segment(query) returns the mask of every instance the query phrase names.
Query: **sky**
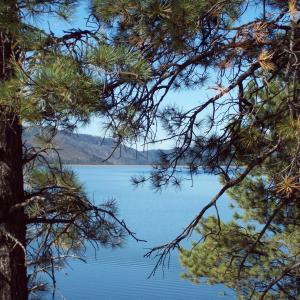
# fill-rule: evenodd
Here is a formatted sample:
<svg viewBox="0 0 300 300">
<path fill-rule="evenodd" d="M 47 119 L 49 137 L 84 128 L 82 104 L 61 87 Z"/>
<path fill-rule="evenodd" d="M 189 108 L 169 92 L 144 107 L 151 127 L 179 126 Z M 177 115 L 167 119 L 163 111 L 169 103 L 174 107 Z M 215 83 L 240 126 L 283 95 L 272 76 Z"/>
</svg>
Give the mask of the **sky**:
<svg viewBox="0 0 300 300">
<path fill-rule="evenodd" d="M 86 20 L 88 13 L 88 5 L 89 1 L 81 1 L 70 21 L 64 21 L 54 16 L 47 16 L 47 18 L 32 21 L 37 25 L 42 28 L 47 32 L 51 31 L 58 36 L 63 34 L 64 31 L 67 31 L 73 28 L 79 28 L 84 29 L 86 26 Z M 212 91 L 207 88 L 203 88 L 198 90 L 189 90 L 173 91 L 169 92 L 164 101 L 164 105 L 175 105 L 184 111 L 193 108 L 208 99 L 208 95 L 212 96 Z M 93 117 L 88 125 L 77 128 L 77 132 L 87 134 L 98 136 L 103 136 L 105 132 L 101 123 L 101 118 Z M 148 149 L 169 149 L 174 145 L 169 141 L 165 142 L 149 145 Z M 158 127 L 157 138 L 164 138 L 165 136 L 162 129 Z M 137 149 L 143 149 L 141 144 L 137 146 Z M 207 85 L 212 87 L 213 83 L 212 82 Z"/>
<path fill-rule="evenodd" d="M 208 87 L 215 85 L 214 84 L 215 79 L 213 75 L 204 88 L 196 90 L 183 90 L 174 92 L 174 91 L 169 92 L 165 99 L 164 104 L 169 105 L 175 104 L 179 108 L 185 111 L 199 105 L 212 96 L 217 93 Z M 89 1 L 81 1 L 81 4 L 77 8 L 70 22 L 63 21 L 55 17 L 48 17 L 45 19 L 36 21 L 38 26 L 42 27 L 47 33 L 50 30 L 57 35 L 62 35 L 64 30 L 68 30 L 72 28 L 79 28 L 84 29 L 86 26 L 86 20 L 88 13 L 88 5 Z M 78 128 L 77 132 L 87 134 L 98 136 L 103 136 L 104 134 L 103 125 L 101 125 L 101 119 L 94 117 L 88 125 L 83 127 Z M 167 149 L 172 147 L 172 142 L 169 141 L 149 146 L 149 149 Z M 162 129 L 158 127 L 158 138 L 163 138 L 165 137 Z M 141 145 L 137 145 L 138 149 L 141 149 Z M 204 113 L 203 118 L 209 111 Z M 251 14 L 253 18 L 254 10 Z"/>
</svg>

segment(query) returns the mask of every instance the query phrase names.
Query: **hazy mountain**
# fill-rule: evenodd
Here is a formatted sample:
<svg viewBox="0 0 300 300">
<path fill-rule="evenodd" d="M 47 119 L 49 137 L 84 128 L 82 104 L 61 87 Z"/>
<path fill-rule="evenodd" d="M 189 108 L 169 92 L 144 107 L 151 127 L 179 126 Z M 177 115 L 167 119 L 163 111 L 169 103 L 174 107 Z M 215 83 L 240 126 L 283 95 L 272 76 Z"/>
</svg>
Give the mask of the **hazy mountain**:
<svg viewBox="0 0 300 300">
<path fill-rule="evenodd" d="M 59 149 L 59 153 L 62 161 L 67 164 L 104 164 L 127 165 L 139 165 L 152 164 L 158 161 L 160 150 L 152 150 L 145 152 L 137 151 L 132 148 L 123 146 L 116 149 L 112 156 L 108 159 L 115 147 L 115 143 L 113 139 L 105 138 L 84 134 L 78 134 L 72 133 L 72 134 L 61 131 L 57 135 L 54 141 L 56 149 Z M 39 145 L 38 139 L 36 138 L 38 130 L 30 130 L 26 129 L 23 134 L 23 139 L 27 145 L 32 145 L 36 146 Z"/>
</svg>

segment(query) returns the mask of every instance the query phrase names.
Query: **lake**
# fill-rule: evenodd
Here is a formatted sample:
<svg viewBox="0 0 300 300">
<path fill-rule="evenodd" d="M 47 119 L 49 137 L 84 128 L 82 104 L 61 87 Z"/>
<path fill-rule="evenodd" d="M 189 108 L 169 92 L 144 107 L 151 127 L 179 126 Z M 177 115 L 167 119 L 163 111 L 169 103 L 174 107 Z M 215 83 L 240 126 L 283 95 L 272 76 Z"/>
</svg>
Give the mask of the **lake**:
<svg viewBox="0 0 300 300">
<path fill-rule="evenodd" d="M 139 166 L 72 166 L 78 175 L 79 179 L 83 182 L 90 197 L 94 199 L 96 203 L 100 203 L 108 199 L 115 198 L 118 204 L 120 218 L 124 219 L 129 227 L 136 233 L 139 238 L 147 240 L 147 243 L 138 243 L 129 237 L 122 248 L 115 249 L 101 248 L 96 252 L 92 247 L 88 248 L 86 255 L 87 264 L 80 261 L 71 261 L 68 267 L 57 274 L 57 281 L 58 289 L 56 293 L 56 299 L 80 300 L 109 299 L 123 300 L 147 299 L 195 299 L 212 300 L 219 299 L 230 300 L 235 299 L 234 292 L 221 285 L 211 286 L 205 284 L 195 285 L 188 281 L 180 279 L 180 275 L 183 271 L 178 260 L 178 255 L 175 251 L 172 255 L 169 268 L 164 270 L 159 269 L 154 277 L 147 279 L 156 261 L 143 257 L 148 248 L 159 245 L 173 239 L 200 209 L 214 194 L 220 186 L 217 176 L 202 174 L 197 176 L 192 185 L 191 181 L 185 182 L 181 190 L 170 187 L 156 194 L 147 184 L 137 188 L 131 186 L 130 179 L 132 175 L 146 174 L 151 171 L 151 167 Z M 228 206 L 228 202 L 225 197 L 220 199 L 219 210 L 223 220 L 228 221 L 231 217 L 232 213 Z M 190 246 L 191 240 L 185 242 L 185 246 Z M 183 177 L 189 176 L 183 172 Z"/>
</svg>

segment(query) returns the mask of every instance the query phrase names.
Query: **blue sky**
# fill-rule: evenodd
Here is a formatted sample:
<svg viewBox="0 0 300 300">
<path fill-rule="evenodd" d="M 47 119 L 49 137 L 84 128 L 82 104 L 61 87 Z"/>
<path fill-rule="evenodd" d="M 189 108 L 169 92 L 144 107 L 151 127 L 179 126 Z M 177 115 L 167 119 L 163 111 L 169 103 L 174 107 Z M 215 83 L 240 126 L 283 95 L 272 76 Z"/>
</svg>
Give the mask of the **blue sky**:
<svg viewBox="0 0 300 300">
<path fill-rule="evenodd" d="M 193 90 L 184 90 L 173 92 L 172 91 L 165 97 L 164 105 L 170 105 L 174 104 L 184 111 L 192 108 L 202 103 L 210 97 L 217 93 L 208 87 L 213 86 L 215 79 L 213 75 L 203 89 Z M 79 28 L 84 29 L 86 26 L 86 19 L 88 15 L 88 9 L 89 1 L 81 1 L 81 4 L 77 8 L 72 18 L 69 22 L 63 21 L 55 17 L 48 17 L 42 20 L 35 20 L 38 26 L 42 27 L 47 32 L 51 31 L 58 35 L 63 34 L 63 30 L 68 30 L 74 28 Z M 84 127 L 78 128 L 78 132 L 88 134 L 99 136 L 103 136 L 104 132 L 101 119 L 93 117 L 91 120 L 90 124 Z M 155 145 L 151 145 L 148 149 L 162 148 L 164 149 L 172 147 L 172 142 L 165 142 L 163 143 L 159 143 Z M 247 17 L 252 18 L 257 13 L 260 8 L 259 6 L 255 7 L 252 7 Z M 163 138 L 164 134 L 162 130 L 158 128 L 158 138 Z M 204 118 L 209 112 L 208 110 L 202 114 Z M 141 149 L 140 145 L 137 145 L 139 149 Z"/>
<path fill-rule="evenodd" d="M 208 98 L 208 94 L 212 92 L 204 88 L 204 89 L 200 90 L 196 90 L 188 91 L 185 90 L 180 92 L 170 92 L 166 98 L 164 102 L 169 105 L 175 104 L 178 107 L 185 111 L 197 106 L 202 103 Z M 104 131 L 101 125 L 101 120 L 98 118 L 93 118 L 88 126 L 82 127 L 78 129 L 78 132 L 88 134 L 94 135 L 98 135 L 102 136 Z M 167 149 L 172 147 L 172 142 L 166 141 L 168 142 L 159 143 L 149 146 L 149 149 Z M 163 139 L 164 135 L 162 129 L 158 128 L 158 137 Z"/>
<path fill-rule="evenodd" d="M 50 30 L 57 35 L 62 35 L 64 30 L 68 30 L 74 28 L 79 28 L 84 29 L 86 26 L 86 19 L 89 11 L 88 5 L 89 1 L 81 1 L 81 5 L 78 6 L 75 12 L 70 21 L 67 22 L 53 16 L 49 16 L 44 19 L 34 20 L 36 26 L 42 27 L 45 31 L 49 32 Z M 166 105 L 170 105 L 174 104 L 183 110 L 187 110 L 192 108 L 196 106 L 205 101 L 208 97 L 208 95 L 213 95 L 212 91 L 207 88 L 204 88 L 200 90 L 184 90 L 173 92 L 171 91 L 166 97 L 164 103 Z M 77 132 L 82 133 L 89 134 L 97 136 L 103 136 L 104 134 L 103 126 L 100 118 L 93 117 L 89 125 L 82 127 L 78 128 Z M 150 145 L 148 149 L 166 149 L 172 147 L 172 143 L 168 141 L 169 142 L 158 143 L 154 145 Z M 159 127 L 158 132 L 158 138 L 164 138 L 164 133 Z M 214 82 L 210 82 L 207 86 L 212 86 Z M 141 144 L 137 147 L 141 149 Z"/>
</svg>

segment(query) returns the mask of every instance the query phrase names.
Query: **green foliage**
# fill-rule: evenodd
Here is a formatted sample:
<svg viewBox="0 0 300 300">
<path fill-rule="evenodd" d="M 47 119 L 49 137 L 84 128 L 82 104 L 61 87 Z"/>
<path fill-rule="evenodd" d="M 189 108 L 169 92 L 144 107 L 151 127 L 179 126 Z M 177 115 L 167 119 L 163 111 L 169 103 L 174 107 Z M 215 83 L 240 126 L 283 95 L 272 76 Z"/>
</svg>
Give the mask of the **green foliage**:
<svg viewBox="0 0 300 300">
<path fill-rule="evenodd" d="M 151 72 L 150 68 L 148 64 L 139 53 L 131 52 L 128 48 L 123 46 L 115 47 L 103 44 L 96 48 L 92 50 L 89 54 L 88 61 L 93 64 L 99 67 L 109 74 L 118 74 L 121 80 L 134 82 L 135 81 L 139 82 L 140 81 L 142 82 L 150 79 Z"/>
<path fill-rule="evenodd" d="M 25 106 L 25 111 L 33 111 L 33 114 L 41 118 L 45 118 L 64 121 L 71 117 L 78 118 L 79 120 L 88 118 L 90 114 L 96 112 L 101 109 L 101 103 L 99 100 L 99 90 L 102 86 L 90 77 L 80 71 L 78 65 L 69 57 L 57 55 L 42 57 L 35 61 L 30 71 L 30 77 L 23 75 L 24 84 L 28 84 L 33 83 L 32 88 L 28 89 L 24 89 L 24 97 L 23 102 Z M 25 120 L 30 121 L 39 121 L 30 118 L 30 114 L 27 119 L 25 114 Z"/>
<path fill-rule="evenodd" d="M 41 1 L 37 0 L 23 0 L 19 2 L 23 3 L 22 4 L 22 8 L 24 13 L 27 14 L 27 17 L 31 17 L 40 16 L 40 14 L 47 14 L 54 15 L 65 20 L 68 20 L 73 14 L 79 2 L 78 0 L 55 0 L 57 1 L 49 0 L 45 0 Z"/>
<path fill-rule="evenodd" d="M 18 42 L 18 46 L 24 51 L 37 51 L 42 50 L 45 46 L 46 48 L 49 41 L 49 37 L 47 33 L 43 30 L 39 28 L 37 28 L 28 24 L 22 24 L 19 33 L 20 37 L 17 37 Z"/>
<path fill-rule="evenodd" d="M 29 278 L 29 286 L 35 286 L 41 277 L 41 272 L 45 272 L 51 274 L 53 270 L 62 268 L 65 266 L 67 259 L 84 259 L 84 252 L 88 242 L 94 246 L 98 244 L 108 247 L 116 247 L 121 246 L 126 234 L 116 217 L 117 213 L 116 203 L 112 200 L 97 206 L 88 200 L 83 187 L 78 181 L 74 172 L 65 168 L 62 169 L 58 164 L 49 166 L 40 164 L 37 168 L 28 169 L 25 176 L 25 185 L 26 189 L 25 194 L 29 197 L 28 204 L 25 211 L 28 219 L 27 240 L 27 256 L 30 261 Z M 47 286 L 45 282 L 42 285 L 43 289 Z M 39 292 L 34 289 L 34 293 Z"/>
<path fill-rule="evenodd" d="M 282 233 L 274 234 L 262 239 L 256 247 L 252 249 L 245 268 L 241 271 L 240 268 L 243 257 L 247 251 L 255 241 L 257 236 L 257 231 L 251 228 L 242 226 L 234 222 L 220 224 L 221 229 L 218 231 L 218 222 L 216 218 L 211 217 L 206 220 L 198 227 L 197 231 L 204 239 L 203 243 L 199 244 L 194 244 L 192 250 L 181 250 L 180 256 L 182 265 L 187 269 L 187 273 L 183 274 L 183 278 L 192 280 L 197 283 L 201 280 L 210 284 L 222 283 L 231 288 L 235 289 L 239 299 L 260 299 L 261 294 L 269 284 L 282 275 L 282 269 L 287 268 L 295 263 L 296 258 L 299 254 L 299 226 L 290 226 Z M 297 297 L 297 286 L 296 271 L 290 273 L 291 276 L 282 281 L 281 288 L 284 291 L 289 291 L 291 297 Z M 286 294 L 279 289 L 275 289 L 267 294 L 264 299 L 286 299 Z"/>
<path fill-rule="evenodd" d="M 190 48 L 189 43 L 191 38 L 196 38 L 199 31 L 199 21 L 211 10 L 212 19 L 216 22 L 219 17 L 223 16 L 225 22 L 229 22 L 234 18 L 236 18 L 242 1 L 224 1 L 221 6 L 218 5 L 219 1 L 215 0 L 207 1 L 194 1 L 188 0 L 180 1 L 176 0 L 172 1 L 161 1 L 157 0 L 145 1 L 138 1 L 126 0 L 117 2 L 110 0 L 94 0 L 92 7 L 95 15 L 103 22 L 107 25 L 114 26 L 116 21 L 118 24 L 117 28 L 121 35 L 117 37 L 122 41 L 122 37 L 129 35 L 131 39 L 138 39 L 142 44 L 142 39 L 150 39 L 156 46 L 168 47 L 176 52 L 180 52 Z"/>
<path fill-rule="evenodd" d="M 291 168 L 293 159 L 297 154 L 299 136 L 298 119 L 291 119 L 288 112 L 283 110 L 280 121 L 274 121 L 270 116 L 275 113 L 285 100 L 280 81 L 271 85 L 267 90 L 258 92 L 259 102 L 266 102 L 266 106 L 260 106 L 259 118 L 265 122 L 264 127 L 268 131 L 264 133 L 258 128 L 253 126 L 253 122 L 245 122 L 240 135 L 236 142 L 239 146 L 240 155 L 236 157 L 241 165 L 248 163 L 246 157 L 250 154 L 254 155 L 253 150 L 259 151 L 264 138 L 272 141 L 274 136 L 279 136 L 283 141 L 282 148 L 254 170 L 239 184 L 228 190 L 228 195 L 233 201 L 234 215 L 234 221 L 228 223 L 218 222 L 217 217 L 210 217 L 201 221 L 197 228 L 197 232 L 202 237 L 203 242 L 196 244 L 190 250 L 182 249 L 180 255 L 182 265 L 188 270 L 182 277 L 198 283 L 201 279 L 211 284 L 222 283 L 238 292 L 238 299 L 287 299 L 287 293 L 291 299 L 296 299 L 299 291 L 299 276 L 297 272 L 299 258 L 300 236 L 300 208 L 299 203 L 300 191 L 298 167 L 294 170 Z M 284 170 L 290 169 L 290 175 L 284 178 Z M 252 95 L 252 86 L 248 92 Z M 295 177 L 291 175 L 295 172 Z M 224 177 L 221 182 L 225 182 Z"/>
<path fill-rule="evenodd" d="M 158 142 L 156 129 L 163 123 L 166 140 L 174 141 L 174 149 L 161 157 L 161 163 L 148 178 L 157 190 L 169 184 L 178 185 L 180 181 L 175 170 L 181 160 L 187 163 L 191 177 L 203 169 L 207 173 L 220 175 L 223 187 L 174 241 L 151 250 L 160 254 L 159 264 L 197 227 L 204 240 L 191 251 L 183 250 L 182 257 L 189 279 L 196 280 L 204 276 L 212 283 L 223 283 L 238 290 L 240 298 L 278 297 L 295 299 L 299 287 L 299 256 L 298 249 L 299 217 L 299 61 L 299 3 L 294 0 L 285 1 L 159 0 L 142 1 L 126 0 L 91 0 L 87 29 L 70 29 L 59 36 L 42 30 L 33 21 L 49 15 L 67 20 L 78 1 L 64 0 L 3 0 L 0 4 L 0 32 L 4 55 L 0 56 L 0 100 L 1 112 L 8 112 L 27 125 L 38 125 L 50 132 L 41 148 L 25 149 L 23 160 L 28 194 L 24 203 L 20 204 L 27 212 L 31 244 L 38 243 L 39 251 L 33 253 L 33 265 L 54 264 L 55 253 L 79 250 L 86 240 L 102 244 L 118 245 L 125 225 L 116 218 L 113 202 L 98 208 L 89 202 L 83 190 L 71 173 L 49 163 L 47 154 L 56 153 L 52 140 L 58 129 L 65 128 L 71 131 L 95 114 L 102 117 L 118 145 L 124 141 L 136 142 L 142 139 L 144 144 Z M 198 104 L 186 111 L 162 104 L 167 94 L 172 90 L 200 88 L 211 78 L 216 81 L 212 89 L 216 94 L 207 99 L 201 95 Z M 216 203 L 226 190 L 234 201 L 234 206 L 238 207 L 234 221 L 225 225 L 214 218 L 203 219 L 205 212 Z M 147 178 L 141 177 L 133 182 L 144 182 Z M 205 112 L 210 116 L 206 119 L 202 118 Z M 59 258 L 58 267 L 65 261 Z M 38 280 L 35 273 L 31 278 Z"/>
<path fill-rule="evenodd" d="M 93 29 L 72 29 L 57 35 L 50 30 L 39 28 L 39 20 L 50 17 L 54 20 L 70 20 L 79 2 L 74 0 L 4 0 L 0 3 L 0 106 L 1 120 L 18 120 L 22 125 L 39 128 L 39 147 L 24 145 L 23 157 L 16 158 L 23 163 L 24 195 L 11 211 L 24 210 L 27 229 L 26 257 L 29 276 L 29 288 L 34 298 L 39 291 L 45 290 L 44 275 L 49 274 L 55 289 L 55 270 L 63 267 L 69 257 L 82 259 L 87 244 L 115 247 L 121 246 L 126 235 L 134 235 L 118 217 L 116 205 L 112 199 L 98 206 L 89 200 L 82 186 L 78 181 L 75 174 L 61 165 L 58 151 L 56 150 L 53 140 L 59 129 L 66 129 L 71 132 L 79 126 L 88 122 L 92 116 L 103 114 L 113 105 L 107 100 L 109 93 L 106 89 L 112 77 L 117 87 L 127 82 L 142 86 L 151 79 L 151 67 L 141 53 L 134 51 L 127 45 L 113 46 L 99 29 L 93 16 Z M 126 119 L 135 117 L 132 108 L 130 113 Z M 121 135 L 130 135 L 124 128 Z"/>
<path fill-rule="evenodd" d="M 211 283 L 222 283 L 237 290 L 240 299 L 296 299 L 300 291 L 299 266 L 299 239 L 292 240 L 299 232 L 299 160 L 299 91 L 299 1 L 188 1 L 130 1 L 93 0 L 92 10 L 97 20 L 107 30 L 106 34 L 114 47 L 127 46 L 134 51 L 140 52 L 151 66 L 151 79 L 143 87 L 127 82 L 114 90 L 107 100 L 111 106 L 106 115 L 111 121 L 108 127 L 122 141 L 127 138 L 135 141 L 141 138 L 147 143 L 160 141 L 156 134 L 156 126 L 162 124 L 165 134 L 162 140 L 172 141 L 174 148 L 168 153 L 162 155 L 160 163 L 148 178 L 141 176 L 132 181 L 137 184 L 150 180 L 154 188 L 158 190 L 169 184 L 179 185 L 180 177 L 175 170 L 181 160 L 186 162 L 191 177 L 199 172 L 220 175 L 222 187 L 219 191 L 173 241 L 149 250 L 148 255 L 155 254 L 159 264 L 165 264 L 170 252 L 175 248 L 197 228 L 202 240 L 190 250 L 181 250 L 182 263 L 187 269 L 186 277 L 194 281 L 204 279 Z M 210 80 L 215 82 L 207 99 L 204 95 L 205 91 L 200 91 L 196 105 L 188 109 L 162 104 L 170 90 L 199 89 Z M 220 222 L 215 218 L 203 219 L 208 209 L 216 206 L 226 191 L 233 200 L 232 205 L 236 208 L 233 221 L 227 224 Z M 132 107 L 135 113 L 133 118 L 129 118 Z"/>
</svg>

